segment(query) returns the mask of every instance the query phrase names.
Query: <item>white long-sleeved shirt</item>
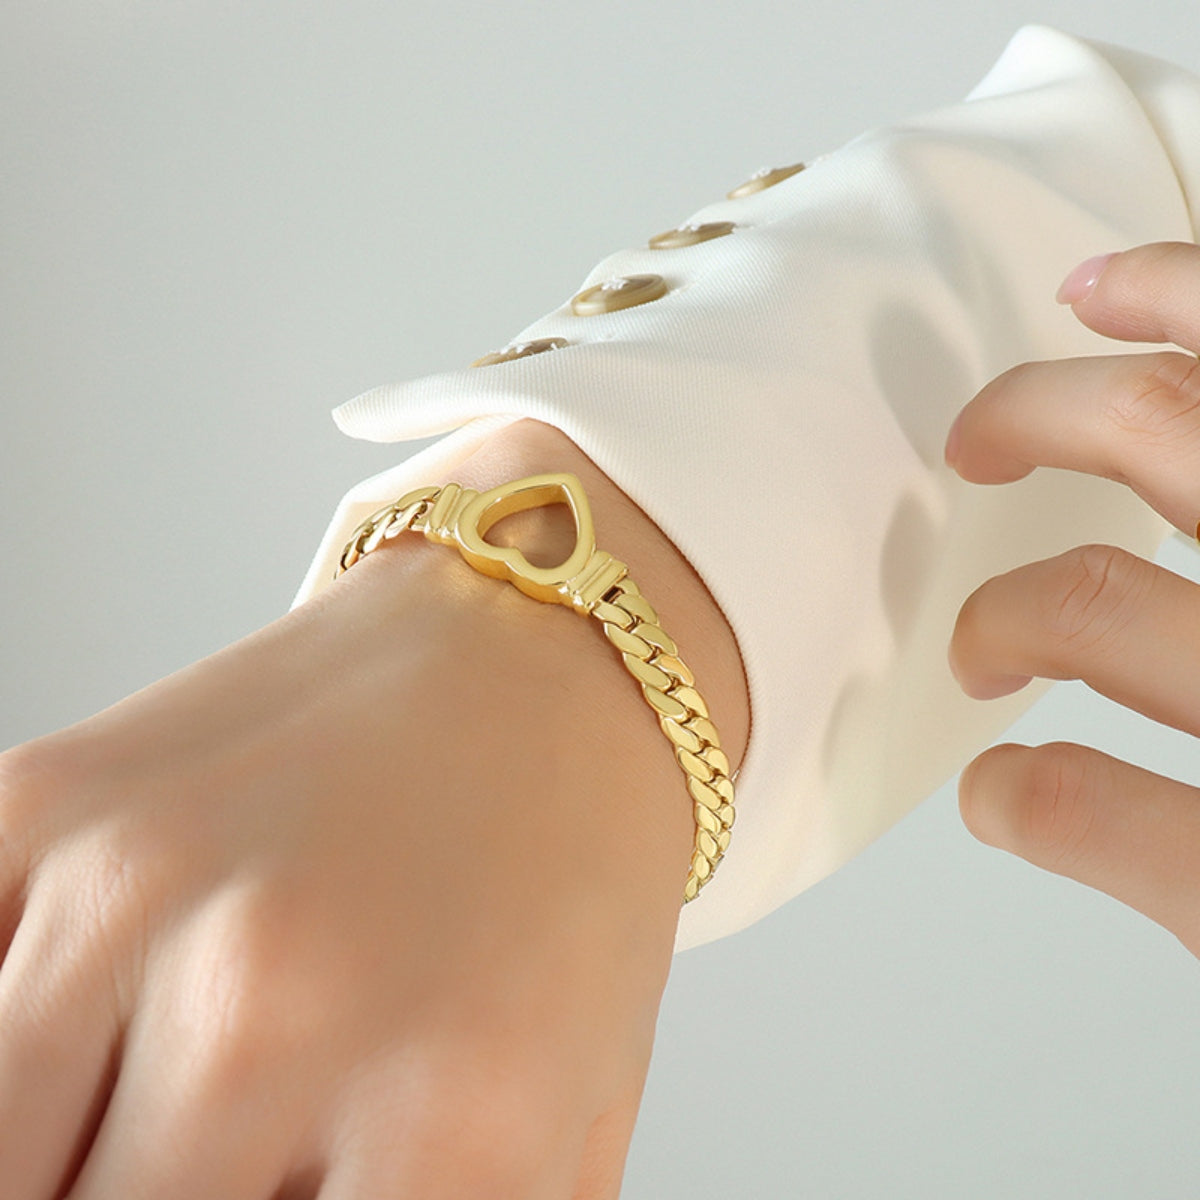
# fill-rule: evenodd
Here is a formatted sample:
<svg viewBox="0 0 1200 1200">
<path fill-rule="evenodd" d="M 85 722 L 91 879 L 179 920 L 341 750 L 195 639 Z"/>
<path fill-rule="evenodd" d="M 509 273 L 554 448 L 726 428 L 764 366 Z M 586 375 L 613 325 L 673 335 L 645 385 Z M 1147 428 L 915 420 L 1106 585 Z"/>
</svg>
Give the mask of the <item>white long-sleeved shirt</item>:
<svg viewBox="0 0 1200 1200">
<path fill-rule="evenodd" d="M 1025 25 L 966 100 L 866 132 L 781 182 L 746 197 L 709 202 L 679 223 L 734 221 L 732 234 L 678 249 L 624 248 L 596 265 L 579 288 L 628 274 L 661 274 L 670 289 L 662 298 L 625 310 L 580 318 L 565 301 L 515 335 L 512 343 L 562 336 L 568 347 L 372 389 L 333 410 L 337 427 L 353 437 L 393 442 L 455 432 L 350 490 L 339 504 L 292 607 L 330 583 L 341 548 L 362 518 L 412 488 L 454 478 L 441 466 L 509 421 L 529 416 L 561 428 L 655 521 L 697 571 L 731 624 L 745 665 L 751 708 L 751 733 L 736 787 L 737 818 L 728 851 L 712 881 L 680 913 L 675 952 L 739 931 L 828 875 L 954 776 L 1051 686 L 1039 679 L 1011 697 L 983 702 L 964 696 L 945 657 L 959 606 L 987 578 L 1091 541 L 1116 545 L 1150 558 L 1173 528 L 1127 488 L 1078 472 L 1043 469 L 1001 488 L 967 484 L 942 463 L 942 446 L 952 418 L 990 378 L 1025 360 L 1164 349 L 1109 340 L 1089 330 L 1053 297 L 1063 275 L 1087 256 L 1153 241 L 1194 241 L 1200 205 L 1200 78 L 1159 59 L 1040 25 Z M 649 596 L 669 629 L 670 600 Z M 781 163 L 801 158 L 803 147 L 780 146 Z"/>
</svg>

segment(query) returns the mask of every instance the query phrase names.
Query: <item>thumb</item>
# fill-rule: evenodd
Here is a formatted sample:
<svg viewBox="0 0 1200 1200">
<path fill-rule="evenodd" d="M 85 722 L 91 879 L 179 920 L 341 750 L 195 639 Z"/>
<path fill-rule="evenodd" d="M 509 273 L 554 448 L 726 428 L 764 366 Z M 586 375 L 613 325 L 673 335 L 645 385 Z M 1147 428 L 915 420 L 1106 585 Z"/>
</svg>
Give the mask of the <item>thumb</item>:
<svg viewBox="0 0 1200 1200">
<path fill-rule="evenodd" d="M 1103 335 L 1128 341 L 1171 342 L 1190 351 L 1200 353 L 1200 314 L 1194 301 L 1200 286 L 1200 246 L 1189 242 L 1155 242 L 1087 260 L 1067 275 L 1056 296 L 1060 303 L 1070 303 L 1076 316 L 1086 325 Z"/>
<path fill-rule="evenodd" d="M 969 763 L 959 780 L 959 808 L 968 830 L 981 841 L 1013 853 L 1042 868 L 1073 879 L 1113 896 L 1171 931 L 1194 954 L 1200 957 L 1200 789 L 1146 770 L 1093 749 L 1064 741 L 1035 747 L 1012 744 L 996 745 Z"/>
</svg>

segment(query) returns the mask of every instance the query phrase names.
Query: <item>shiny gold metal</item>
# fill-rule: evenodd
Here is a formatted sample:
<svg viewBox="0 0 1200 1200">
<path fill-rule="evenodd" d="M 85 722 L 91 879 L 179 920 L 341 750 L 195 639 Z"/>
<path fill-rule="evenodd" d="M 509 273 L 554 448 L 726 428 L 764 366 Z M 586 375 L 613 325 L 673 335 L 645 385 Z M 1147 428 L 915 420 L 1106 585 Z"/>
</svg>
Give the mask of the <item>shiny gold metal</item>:
<svg viewBox="0 0 1200 1200">
<path fill-rule="evenodd" d="M 664 693 L 678 682 L 672 677 L 647 660 L 643 660 L 634 655 L 624 655 L 624 659 L 627 670 L 642 684 L 659 692 Z"/>
<path fill-rule="evenodd" d="M 658 623 L 657 613 L 645 598 L 639 592 L 625 594 L 620 601 L 620 606 L 645 623 L 653 625 Z"/>
<path fill-rule="evenodd" d="M 513 345 L 502 350 L 484 355 L 470 364 L 471 368 L 493 365 L 564 347 L 569 344 L 567 339 L 560 337 L 552 337 L 533 340 Z"/>
<path fill-rule="evenodd" d="M 701 781 L 694 776 L 689 775 L 687 779 L 686 784 L 694 799 L 705 807 L 716 813 L 723 806 L 723 798 L 708 784 Z"/>
<path fill-rule="evenodd" d="M 737 227 L 731 220 L 705 223 L 693 223 L 663 232 L 650 238 L 648 244 L 650 249 L 668 249 L 685 247 L 730 234 Z"/>
<path fill-rule="evenodd" d="M 661 724 L 664 732 L 676 745 L 695 753 L 700 751 L 704 744 L 701 738 L 686 726 L 670 720 L 663 720 Z"/>
<path fill-rule="evenodd" d="M 681 682 L 688 685 L 694 684 L 695 680 L 693 674 L 683 661 L 676 655 L 660 653 L 655 660 L 656 665 L 674 676 Z"/>
<path fill-rule="evenodd" d="M 540 474 L 512 480 L 483 492 L 454 483 L 415 489 L 370 515 L 357 527 L 339 557 L 335 579 L 367 553 L 405 529 L 423 533 L 427 539 L 455 546 L 466 561 L 479 572 L 507 581 L 538 601 L 561 604 L 599 621 L 629 674 L 633 676 L 671 743 L 691 797 L 696 826 L 692 857 L 683 893 L 683 904 L 696 897 L 726 852 L 734 819 L 734 778 L 706 706 L 695 687 L 693 674 L 678 656 L 677 645 L 659 623 L 657 614 L 628 575 L 626 564 L 596 549 L 592 513 L 581 483 L 573 473 Z M 576 547 L 557 567 L 533 567 L 519 548 L 496 546 L 484 540 L 489 529 L 508 514 L 559 502 L 567 502 L 576 523 Z"/>
<path fill-rule="evenodd" d="M 706 705 L 699 693 L 694 687 L 683 686 L 672 689 L 672 693 L 674 697 L 690 707 L 693 713 L 703 717 L 708 717 L 709 715 Z"/>
<path fill-rule="evenodd" d="M 571 300 L 572 311 L 579 316 L 596 315 L 621 310 L 655 300 L 667 294 L 668 288 L 662 276 L 655 274 L 639 274 L 627 276 L 619 276 L 583 290 Z"/>
<path fill-rule="evenodd" d="M 710 745 L 706 747 L 700 756 L 713 769 L 714 773 L 729 775 L 731 770 L 727 755 L 719 747 Z"/>
<path fill-rule="evenodd" d="M 686 721 L 690 713 L 685 705 L 671 696 L 652 686 L 644 685 L 643 692 L 646 699 L 662 716 L 682 722 Z"/>
<path fill-rule="evenodd" d="M 632 630 L 633 634 L 654 646 L 663 654 L 673 656 L 677 655 L 678 649 L 673 639 L 655 623 L 642 621 Z"/>
<path fill-rule="evenodd" d="M 797 163 L 788 166 L 777 168 L 762 168 L 746 181 L 727 193 L 727 199 L 737 199 L 771 187 L 806 169 L 806 163 Z"/>
<path fill-rule="evenodd" d="M 638 636 L 615 625 L 606 625 L 605 632 L 611 642 L 621 651 L 634 654 L 648 661 L 652 652 L 650 644 Z"/>
<path fill-rule="evenodd" d="M 687 750 L 681 748 L 676 750 L 676 757 L 680 764 L 689 774 L 694 776 L 702 782 L 707 783 L 713 779 L 715 772 L 703 758 Z"/>
<path fill-rule="evenodd" d="M 601 600 L 593 608 L 592 615 L 610 624 L 615 624 L 622 629 L 628 629 L 637 623 L 636 618 L 625 610 Z"/>
<path fill-rule="evenodd" d="M 691 674 L 690 669 L 676 656 L 665 655 L 660 653 L 655 659 L 655 666 L 670 676 L 674 682 L 670 686 L 681 685 L 690 685 L 694 683 L 694 677 L 688 678 Z"/>
</svg>

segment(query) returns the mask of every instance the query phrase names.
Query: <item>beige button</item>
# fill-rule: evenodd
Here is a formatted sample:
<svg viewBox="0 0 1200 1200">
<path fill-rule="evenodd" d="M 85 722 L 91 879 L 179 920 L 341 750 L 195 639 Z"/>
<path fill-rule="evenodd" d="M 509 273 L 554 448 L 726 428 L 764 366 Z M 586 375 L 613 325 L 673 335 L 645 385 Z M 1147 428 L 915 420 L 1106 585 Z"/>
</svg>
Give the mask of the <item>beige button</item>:
<svg viewBox="0 0 1200 1200">
<path fill-rule="evenodd" d="M 805 169 L 806 163 L 798 163 L 793 165 L 777 168 L 763 168 L 750 178 L 727 194 L 727 199 L 736 199 L 763 190 L 780 182 Z"/>
<path fill-rule="evenodd" d="M 652 301 L 666 294 L 668 289 L 664 279 L 656 274 L 641 274 L 613 278 L 581 291 L 571 301 L 572 310 L 576 315 L 587 316 L 616 311 Z"/>
<path fill-rule="evenodd" d="M 650 238 L 648 244 L 651 249 L 665 249 L 689 246 L 701 242 L 729 234 L 736 227 L 734 222 L 722 221 L 700 224 L 690 224 L 670 230 Z"/>
<path fill-rule="evenodd" d="M 539 339 L 513 345 L 501 351 L 489 353 L 471 363 L 470 367 L 477 367 L 496 364 L 567 346 L 569 340 L 559 337 Z"/>
</svg>

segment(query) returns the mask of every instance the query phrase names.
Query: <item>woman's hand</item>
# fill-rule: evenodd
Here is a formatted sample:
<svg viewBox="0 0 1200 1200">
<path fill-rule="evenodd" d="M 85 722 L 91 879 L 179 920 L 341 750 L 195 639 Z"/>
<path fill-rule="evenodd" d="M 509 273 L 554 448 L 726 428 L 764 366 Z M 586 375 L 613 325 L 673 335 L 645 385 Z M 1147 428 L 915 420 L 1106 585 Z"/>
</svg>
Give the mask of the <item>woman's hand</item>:
<svg viewBox="0 0 1200 1200">
<path fill-rule="evenodd" d="M 1087 326 L 1114 339 L 1173 343 L 1192 352 L 1167 351 L 1021 364 L 992 380 L 964 409 L 947 443 L 947 460 L 968 481 L 991 484 L 1018 480 L 1040 465 L 1087 472 L 1126 484 L 1183 533 L 1200 536 L 1200 249 L 1189 243 L 1154 243 L 1129 250 L 1071 274 L 1059 294 Z M 1104 695 L 1155 720 L 1200 737 L 1200 588 L 1188 580 L 1116 547 L 1090 544 L 990 579 L 970 595 L 960 611 L 949 649 L 950 667 L 968 695 L 983 699 L 1009 694 L 1037 677 L 1081 680 Z M 1175 934 L 1192 953 L 1200 956 L 1200 790 L 1074 743 L 1052 743 L 1038 748 L 1002 743 L 980 755 L 961 773 L 959 811 L 975 837 L 1103 891 L 1143 912 Z"/>
<path fill-rule="evenodd" d="M 692 807 L 669 743 L 597 624 L 473 571 L 454 550 L 412 533 L 384 544 L 315 598 L 260 631 L 69 728 L 0 754 L 0 1190 L 5 1200 L 214 1200 L 362 1200 L 517 1197 L 527 1200 L 615 1200 L 645 1080 L 693 843 Z M 600 547 L 619 553 L 690 659 L 734 764 L 744 752 L 749 708 L 733 635 L 685 559 L 563 433 L 537 422 L 518 422 L 457 467 L 453 478 L 480 489 L 516 475 L 563 469 L 578 474 L 591 503 Z M 521 545 L 533 562 L 560 562 L 575 542 L 565 505 L 505 517 L 490 540 Z"/>
</svg>

